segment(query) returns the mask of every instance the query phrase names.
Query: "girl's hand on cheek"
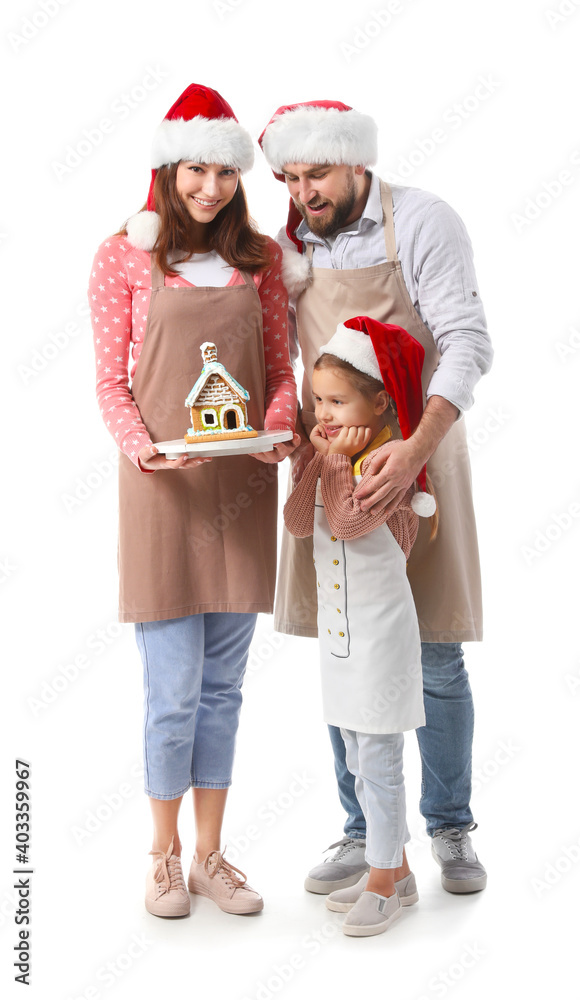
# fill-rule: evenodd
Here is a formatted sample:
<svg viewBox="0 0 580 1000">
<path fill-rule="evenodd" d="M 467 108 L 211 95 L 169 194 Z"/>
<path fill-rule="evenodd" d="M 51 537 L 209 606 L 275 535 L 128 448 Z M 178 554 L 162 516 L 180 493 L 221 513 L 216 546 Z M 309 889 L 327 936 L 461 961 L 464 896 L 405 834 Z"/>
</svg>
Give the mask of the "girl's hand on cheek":
<svg viewBox="0 0 580 1000">
<path fill-rule="evenodd" d="M 313 429 L 310 436 L 310 441 L 316 451 L 321 454 L 326 455 L 329 451 L 330 443 L 325 433 L 324 428 L 321 424 L 317 424 Z"/>
<path fill-rule="evenodd" d="M 335 439 L 331 442 L 328 450 L 328 454 L 341 454 L 352 457 L 362 451 L 370 441 L 371 437 L 371 428 L 367 427 L 343 427 Z"/>
</svg>

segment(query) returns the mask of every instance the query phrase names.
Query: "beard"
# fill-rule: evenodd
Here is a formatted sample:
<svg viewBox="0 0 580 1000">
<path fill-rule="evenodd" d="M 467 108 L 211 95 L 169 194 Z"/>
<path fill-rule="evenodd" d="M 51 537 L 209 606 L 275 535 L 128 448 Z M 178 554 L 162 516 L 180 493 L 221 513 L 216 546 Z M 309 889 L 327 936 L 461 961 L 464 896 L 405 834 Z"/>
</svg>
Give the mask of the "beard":
<svg viewBox="0 0 580 1000">
<path fill-rule="evenodd" d="M 354 176 L 348 176 L 346 189 L 344 195 L 338 200 L 333 203 L 321 196 L 317 196 L 316 200 L 311 207 L 319 207 L 326 202 L 331 206 L 331 210 L 323 217 L 314 217 L 308 213 L 307 208 L 300 200 L 294 199 L 295 206 L 307 223 L 311 232 L 320 237 L 325 237 L 332 234 L 347 224 L 349 217 L 352 213 L 356 200 L 356 190 Z"/>
</svg>

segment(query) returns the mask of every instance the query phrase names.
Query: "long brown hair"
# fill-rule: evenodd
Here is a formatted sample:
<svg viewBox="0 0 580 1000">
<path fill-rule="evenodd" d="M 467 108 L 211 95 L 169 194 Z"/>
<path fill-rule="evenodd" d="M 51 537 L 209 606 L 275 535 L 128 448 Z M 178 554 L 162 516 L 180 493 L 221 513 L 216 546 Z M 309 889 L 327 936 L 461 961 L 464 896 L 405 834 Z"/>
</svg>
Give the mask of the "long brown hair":
<svg viewBox="0 0 580 1000">
<path fill-rule="evenodd" d="M 386 391 L 383 382 L 361 371 L 348 362 L 332 354 L 326 352 L 318 356 L 314 364 L 314 370 L 335 370 L 348 381 L 351 386 L 368 400 L 372 402 L 380 391 Z M 439 520 L 438 506 L 434 514 L 430 516 L 431 525 L 430 540 L 434 539 L 437 533 Z M 387 423 L 388 410 L 390 409 L 396 418 L 397 414 L 393 399 L 389 396 L 389 405 L 385 411 L 385 423 Z M 434 487 L 428 473 L 426 479 L 427 493 L 435 495 Z"/>
<path fill-rule="evenodd" d="M 235 194 L 232 199 L 207 226 L 210 250 L 215 250 L 229 266 L 254 273 L 264 270 L 272 264 L 271 251 L 267 237 L 260 233 L 249 214 L 244 188 L 240 176 Z M 191 218 L 176 189 L 176 176 L 179 162 L 161 166 L 157 171 L 154 184 L 155 207 L 161 221 L 159 234 L 152 250 L 157 265 L 165 275 L 172 276 L 176 274 L 168 260 L 172 255 L 174 264 L 188 260 L 195 250 L 191 229 Z M 125 226 L 119 235 L 127 235 Z"/>
</svg>

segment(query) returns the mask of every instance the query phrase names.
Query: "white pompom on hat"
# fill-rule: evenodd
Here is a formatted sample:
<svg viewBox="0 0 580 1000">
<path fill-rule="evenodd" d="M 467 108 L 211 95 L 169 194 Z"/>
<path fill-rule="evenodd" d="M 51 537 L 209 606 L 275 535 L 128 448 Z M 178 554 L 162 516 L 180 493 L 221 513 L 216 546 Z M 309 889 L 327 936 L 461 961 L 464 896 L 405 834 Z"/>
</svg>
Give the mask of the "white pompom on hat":
<svg viewBox="0 0 580 1000">
<path fill-rule="evenodd" d="M 157 171 L 161 166 L 186 160 L 202 163 L 215 163 L 237 168 L 243 173 L 252 167 L 254 159 L 254 147 L 250 135 L 238 122 L 231 107 L 216 90 L 192 83 L 179 97 L 158 127 L 153 138 L 151 158 L 152 172 L 146 210 L 136 214 L 127 222 L 127 237 L 129 242 L 139 249 L 150 251 L 154 245 L 159 232 L 160 219 L 155 210 L 154 184 Z"/>
<path fill-rule="evenodd" d="M 423 395 L 421 375 L 425 351 L 422 345 L 407 331 L 398 325 L 384 323 L 366 316 L 357 316 L 339 324 L 331 339 L 320 350 L 319 354 L 330 354 L 347 362 L 360 371 L 382 382 L 388 394 L 394 402 L 403 440 L 408 439 L 419 424 L 423 411 Z M 417 476 L 419 491 L 414 494 L 411 505 L 416 514 L 423 517 L 430 517 L 436 510 L 435 497 L 426 491 L 426 465 Z"/>
</svg>

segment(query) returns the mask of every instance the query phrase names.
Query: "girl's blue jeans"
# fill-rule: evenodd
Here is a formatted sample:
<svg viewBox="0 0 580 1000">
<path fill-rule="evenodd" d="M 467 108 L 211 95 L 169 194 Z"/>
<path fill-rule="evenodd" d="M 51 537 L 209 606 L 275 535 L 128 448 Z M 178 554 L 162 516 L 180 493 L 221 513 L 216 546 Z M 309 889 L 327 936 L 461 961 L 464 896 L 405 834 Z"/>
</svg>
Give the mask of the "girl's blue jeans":
<svg viewBox="0 0 580 1000">
<path fill-rule="evenodd" d="M 460 643 L 422 643 L 422 663 L 426 725 L 416 730 L 422 764 L 422 782 L 420 808 L 430 836 L 439 828 L 463 827 L 474 820 L 470 807 L 472 752 L 474 717 L 473 701 Z M 347 814 L 344 830 L 346 836 L 365 839 L 366 835 L 365 819 L 355 792 L 355 779 L 346 766 L 344 741 L 339 728 L 328 726 L 333 748 L 340 800 Z"/>
<path fill-rule="evenodd" d="M 136 638 L 143 664 L 144 688 L 144 765 L 146 794 L 157 799 L 173 799 L 182 796 L 190 787 L 227 788 L 231 783 L 235 743 L 242 698 L 241 687 L 257 616 L 249 613 L 206 613 L 168 620 L 135 624 Z"/>
</svg>

